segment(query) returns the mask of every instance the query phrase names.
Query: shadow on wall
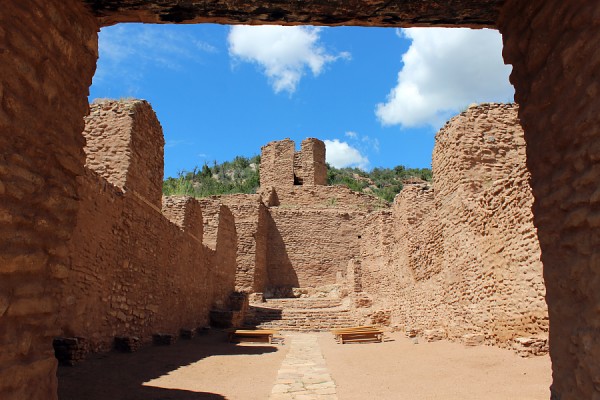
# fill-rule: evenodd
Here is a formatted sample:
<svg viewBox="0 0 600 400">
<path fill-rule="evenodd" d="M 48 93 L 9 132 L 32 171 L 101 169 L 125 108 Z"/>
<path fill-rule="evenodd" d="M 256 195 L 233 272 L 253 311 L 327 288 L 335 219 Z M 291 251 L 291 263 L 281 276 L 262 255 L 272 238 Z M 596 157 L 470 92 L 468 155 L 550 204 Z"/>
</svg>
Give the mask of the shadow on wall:
<svg viewBox="0 0 600 400">
<path fill-rule="evenodd" d="M 270 213 L 267 213 L 268 238 L 267 245 L 267 275 L 268 287 L 265 291 L 265 297 L 289 297 L 290 289 L 294 287 L 299 287 L 299 281 L 288 254 L 287 249 L 282 236 L 278 229 L 275 222 Z"/>
<path fill-rule="evenodd" d="M 237 346 L 227 342 L 223 332 L 211 332 L 204 336 L 190 340 L 181 340 L 170 346 L 145 347 L 134 353 L 107 353 L 86 361 L 73 367 L 59 366 L 57 373 L 59 383 L 58 392 L 60 400 L 104 400 L 108 399 L 123 400 L 161 400 L 165 399 L 174 400 L 227 399 L 224 395 L 202 391 L 199 382 L 192 377 L 175 381 L 168 379 L 177 374 L 184 368 L 211 356 L 256 355 L 276 352 L 277 348 L 270 346 Z M 167 379 L 158 379 L 168 375 Z M 168 387 L 176 384 L 177 388 Z M 223 381 L 228 378 L 223 375 Z"/>
</svg>

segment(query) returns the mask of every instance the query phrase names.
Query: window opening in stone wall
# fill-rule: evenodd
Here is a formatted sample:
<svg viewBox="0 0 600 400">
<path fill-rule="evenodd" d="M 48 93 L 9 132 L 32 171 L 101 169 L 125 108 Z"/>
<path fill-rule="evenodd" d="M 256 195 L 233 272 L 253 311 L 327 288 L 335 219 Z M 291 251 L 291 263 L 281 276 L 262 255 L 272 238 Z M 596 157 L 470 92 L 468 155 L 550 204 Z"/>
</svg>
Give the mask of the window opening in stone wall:
<svg viewBox="0 0 600 400">
<path fill-rule="evenodd" d="M 500 56 L 501 40 L 496 31 L 471 30 L 220 26 L 215 25 L 165 26 L 122 24 L 101 30 L 99 66 L 90 92 L 91 114 L 86 119 L 87 169 L 82 181 L 82 209 L 93 222 L 78 241 L 85 250 L 73 258 L 78 278 L 90 285 L 83 271 L 102 260 L 99 271 L 114 269 L 108 296 L 74 302 L 73 311 L 62 314 L 64 336 L 54 342 L 60 363 L 79 363 L 90 353 L 116 349 L 129 353 L 149 345 L 172 345 L 173 352 L 159 352 L 154 363 L 139 363 L 133 354 L 124 364 L 131 379 L 118 368 L 107 369 L 100 361 L 88 377 L 59 368 L 61 399 L 82 397 L 67 381 L 95 382 L 99 375 L 124 384 L 108 397 L 119 398 L 120 390 L 158 397 L 191 392 L 230 398 L 244 398 L 228 380 L 215 377 L 213 360 L 228 354 L 231 372 L 246 362 L 248 355 L 260 355 L 265 362 L 251 373 L 274 372 L 284 362 L 275 342 L 299 344 L 293 336 L 268 335 L 263 347 L 231 347 L 222 328 L 245 326 L 264 329 L 309 331 L 362 326 L 381 326 L 392 344 L 406 347 L 386 350 L 377 362 L 397 362 L 384 356 L 411 353 L 424 369 L 436 365 L 471 376 L 484 371 L 485 388 L 468 385 L 469 394 L 495 387 L 507 398 L 545 396 L 539 388 L 549 379 L 547 357 L 528 369 L 528 381 L 522 377 L 523 362 L 497 360 L 497 371 L 485 364 L 471 369 L 461 345 L 489 344 L 529 356 L 546 353 L 547 320 L 536 235 L 521 235 L 532 228 L 522 138 L 514 104 L 474 103 L 508 101 L 513 94 Z M 334 354 L 334 336 L 323 349 L 332 372 L 320 394 L 342 394 L 360 375 L 344 381 Z M 264 399 L 288 383 L 268 382 L 249 389 Z M 395 387 L 376 396 L 415 398 L 414 388 Z M 349 339 L 382 341 L 381 332 L 351 333 Z M 199 318 L 181 323 L 173 320 L 181 310 Z M 135 286 L 124 274 L 153 276 Z M 448 394 L 456 385 L 442 380 L 437 388 Z M 488 376 L 498 376 L 517 385 L 485 381 Z M 95 315 L 94 300 L 107 310 L 107 316 Z M 444 339 L 442 352 L 426 345 Z M 301 346 L 320 347 L 313 336 Z M 481 348 L 480 360 L 494 357 Z M 71 300 L 81 295 L 73 284 Z M 176 340 L 192 339 L 178 349 Z M 506 221 L 524 221 L 518 229 Z M 113 241 L 106 245 L 102 229 Z M 120 214 L 110 205 L 120 202 Z M 170 195 L 193 195 L 198 200 Z M 143 297 L 135 294 L 144 285 Z"/>
</svg>

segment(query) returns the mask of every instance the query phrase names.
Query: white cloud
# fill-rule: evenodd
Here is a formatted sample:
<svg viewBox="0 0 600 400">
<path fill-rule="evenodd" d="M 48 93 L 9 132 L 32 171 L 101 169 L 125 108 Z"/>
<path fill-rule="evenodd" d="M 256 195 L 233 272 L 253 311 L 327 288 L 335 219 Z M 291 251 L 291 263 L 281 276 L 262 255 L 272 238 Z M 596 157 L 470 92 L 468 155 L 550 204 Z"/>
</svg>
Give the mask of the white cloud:
<svg viewBox="0 0 600 400">
<path fill-rule="evenodd" d="M 239 60 L 258 64 L 271 83 L 276 94 L 282 91 L 293 93 L 305 72 L 308 68 L 315 77 L 320 74 L 326 64 L 333 62 L 340 58 L 350 58 L 349 53 L 341 53 L 337 55 L 330 54 L 319 43 L 321 28 L 300 26 L 235 26 L 230 29 L 228 37 L 230 55 Z"/>
<path fill-rule="evenodd" d="M 351 146 L 347 142 L 342 142 L 338 139 L 332 140 L 324 140 L 326 147 L 326 162 L 336 168 L 353 167 L 357 167 L 364 170 L 368 167 L 369 161 L 367 157 L 362 155 L 359 150 Z"/>
<path fill-rule="evenodd" d="M 388 125 L 418 126 L 428 124 L 438 128 L 453 114 L 472 103 L 496 101 L 512 101 L 514 90 L 507 79 L 512 67 L 503 64 L 501 35 L 497 31 L 485 29 L 475 30 L 464 28 L 411 28 L 400 31 L 408 38 L 412 40 L 412 44 L 402 58 L 404 65 L 398 75 L 398 82 L 388 95 L 386 102 L 377 105 L 376 114 L 382 124 Z"/>
<path fill-rule="evenodd" d="M 346 136 L 353 139 L 357 138 L 357 136 L 358 136 L 356 132 L 351 131 L 347 131 L 346 133 L 345 131 L 345 136 Z"/>
</svg>

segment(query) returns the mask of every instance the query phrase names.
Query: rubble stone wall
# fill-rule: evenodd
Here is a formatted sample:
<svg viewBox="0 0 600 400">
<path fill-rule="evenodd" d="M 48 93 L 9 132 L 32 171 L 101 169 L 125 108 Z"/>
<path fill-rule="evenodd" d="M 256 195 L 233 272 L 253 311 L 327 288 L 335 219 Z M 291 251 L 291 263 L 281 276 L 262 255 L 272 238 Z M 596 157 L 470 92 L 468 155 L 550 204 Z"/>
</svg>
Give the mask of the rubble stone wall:
<svg viewBox="0 0 600 400">
<path fill-rule="evenodd" d="M 294 185 L 294 168 L 295 146 L 294 142 L 288 138 L 284 140 L 271 142 L 261 148 L 260 177 L 261 187 L 267 188 L 272 187 L 282 187 Z"/>
<path fill-rule="evenodd" d="M 353 191 L 343 186 L 294 186 L 290 187 L 275 187 L 273 196 L 270 191 L 260 189 L 263 199 L 275 198 L 274 204 L 283 208 L 296 208 L 333 209 L 337 208 L 351 210 L 364 211 L 366 212 L 390 208 L 389 204 L 385 201 L 374 196 L 358 192 Z"/>
<path fill-rule="evenodd" d="M 74 235 L 68 245 L 71 260 L 68 278 L 63 287 L 59 325 L 64 336 L 84 336 L 93 352 L 111 349 L 114 336 L 137 336 L 147 343 L 155 332 L 178 334 L 180 328 L 196 328 L 207 324 L 210 307 L 216 302 L 223 301 L 233 289 L 233 280 L 228 291 L 221 287 L 215 292 L 215 267 L 207 263 L 215 258 L 206 253 L 202 241 L 204 227 L 201 206 L 194 198 L 182 196 L 155 198 L 162 182 L 162 154 L 164 142 L 161 128 L 148 102 L 135 101 L 106 101 L 93 106 L 91 115 L 86 118 L 85 138 L 90 138 L 85 149 L 90 167 L 78 179 L 79 207 Z M 125 171 L 117 170 L 114 180 L 111 176 L 113 162 Z"/>
<path fill-rule="evenodd" d="M 86 167 L 95 171 L 117 187 L 127 191 L 132 191 L 141 196 L 155 206 L 161 208 L 163 169 L 164 171 L 164 139 L 160 123 L 148 102 L 142 100 L 126 101 L 113 101 L 109 100 L 90 105 L 90 114 L 86 118 L 86 127 L 84 133 L 87 142 L 86 147 Z"/>
<path fill-rule="evenodd" d="M 214 276 L 210 266 L 205 264 L 204 250 L 201 240 L 202 220 L 198 204 L 192 199 L 181 198 L 176 201 L 165 199 L 166 215 L 187 217 L 174 219 L 176 224 L 139 197 L 123 192 L 92 171 L 87 170 L 79 181 L 80 206 L 77 225 L 69 245 L 71 256 L 71 267 L 63 293 L 63 304 L 59 320 L 63 335 L 85 337 L 93 351 L 110 350 L 114 335 L 136 336 L 145 342 L 150 342 L 152 333 L 163 332 L 178 334 L 180 328 L 196 328 L 207 324 L 210 307 L 215 300 L 213 296 Z"/>
<path fill-rule="evenodd" d="M 197 200 L 201 206 L 204 223 L 204 230 L 203 243 L 209 251 L 205 253 L 211 258 L 206 262 L 213 267 L 214 281 L 213 289 L 214 307 L 221 310 L 227 306 L 226 299 L 235 288 L 236 270 L 237 238 L 235 219 L 229 208 L 223 204 L 216 198 L 206 198 Z"/>
<path fill-rule="evenodd" d="M 353 257 L 358 255 L 359 243 L 362 230 L 361 222 L 364 218 L 365 212 L 340 209 L 288 209 L 284 207 L 271 207 L 269 211 L 272 220 L 269 229 L 267 259 L 267 268 L 270 287 L 318 287 L 336 283 L 336 274 L 345 271 L 348 261 Z"/>
<path fill-rule="evenodd" d="M 236 282 L 235 286 L 236 291 L 251 292 L 262 292 L 267 284 L 266 263 L 266 250 L 267 226 L 265 217 L 266 209 L 259 194 L 235 194 L 220 197 L 220 201 L 228 207 L 234 218 L 237 237 L 236 269 L 235 276 Z"/>
<path fill-rule="evenodd" d="M 302 141 L 301 150 L 297 152 L 295 150 L 295 143 L 289 139 L 271 142 L 261 148 L 260 180 L 261 186 L 264 190 L 269 190 L 274 187 L 277 188 L 285 188 L 296 185 L 327 185 L 327 171 L 325 161 L 325 145 L 323 141 L 315 138 L 308 138 Z"/>
<path fill-rule="evenodd" d="M 79 0 L 32 0 L 27 2 L 3 1 L 0 5 L 0 133 L 0 245 L 0 398 L 4 400 L 38 399 L 51 400 L 57 398 L 56 360 L 52 346 L 53 337 L 59 333 L 56 317 L 59 309 L 60 286 L 68 274 L 69 254 L 66 244 L 72 235 L 78 210 L 76 177 L 82 174 L 85 157 L 83 151 L 83 117 L 88 109 L 87 97 L 97 58 L 97 39 L 98 23 Z"/>
<path fill-rule="evenodd" d="M 302 141 L 300 151 L 296 153 L 300 161 L 295 165 L 295 173 L 302 181 L 303 185 L 327 185 L 327 170 L 325 162 L 326 151 L 324 142 L 315 138 L 307 138 Z"/>
<path fill-rule="evenodd" d="M 363 289 L 376 298 L 377 305 L 392 308 L 395 323 L 415 329 L 444 329 L 450 339 L 459 339 L 467 333 L 482 333 L 490 343 L 508 346 L 514 337 L 547 334 L 548 321 L 539 245 L 531 211 L 533 197 L 528 183 L 529 175 L 525 165 L 525 145 L 515 105 L 485 104 L 472 107 L 446 124 L 437 135 L 432 162 L 434 178 L 433 189 L 418 185 L 408 186 L 396 197 L 391 217 L 385 214 L 373 217 L 365 229 L 366 235 L 363 248 Z"/>
<path fill-rule="evenodd" d="M 600 192 L 598 188 L 600 173 L 600 114 L 598 110 L 598 72 L 600 68 L 600 56 L 595 45 L 600 40 L 600 3 L 596 1 L 564 2 L 556 0 L 523 2 L 510 0 L 504 6 L 498 25 L 503 35 L 505 61 L 513 65 L 511 80 L 516 90 L 515 99 L 520 104 L 519 117 L 524 128 L 527 145 L 527 165 L 532 175 L 531 186 L 536 200 L 533 209 L 541 247 L 550 317 L 550 351 L 553 371 L 552 398 L 556 400 L 597 398 L 600 394 L 600 319 L 597 314 L 600 307 Z"/>
</svg>

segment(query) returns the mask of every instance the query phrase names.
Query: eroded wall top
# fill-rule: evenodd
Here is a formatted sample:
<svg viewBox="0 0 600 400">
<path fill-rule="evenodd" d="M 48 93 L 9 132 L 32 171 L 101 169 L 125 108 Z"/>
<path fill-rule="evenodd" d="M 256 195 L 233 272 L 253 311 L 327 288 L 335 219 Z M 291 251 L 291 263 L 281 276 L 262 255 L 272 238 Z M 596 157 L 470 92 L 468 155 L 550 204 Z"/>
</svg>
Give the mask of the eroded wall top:
<svg viewBox="0 0 600 400">
<path fill-rule="evenodd" d="M 327 169 L 325 161 L 326 150 L 324 142 L 315 138 L 308 138 L 302 141 L 301 150 L 296 153 L 294 141 L 287 138 L 283 140 L 271 142 L 261 148 L 260 180 L 261 184 L 261 188 L 269 188 L 273 187 L 280 188 L 298 185 L 327 185 Z"/>
<path fill-rule="evenodd" d="M 125 101 L 107 100 L 90 105 L 90 114 L 85 119 L 85 129 L 83 133 L 87 143 L 84 149 L 86 156 L 86 167 L 95 172 L 117 187 L 124 191 L 130 191 L 159 209 L 161 208 L 162 190 L 164 163 L 164 140 L 162 128 L 150 104 L 143 100 L 129 100 Z"/>
</svg>

